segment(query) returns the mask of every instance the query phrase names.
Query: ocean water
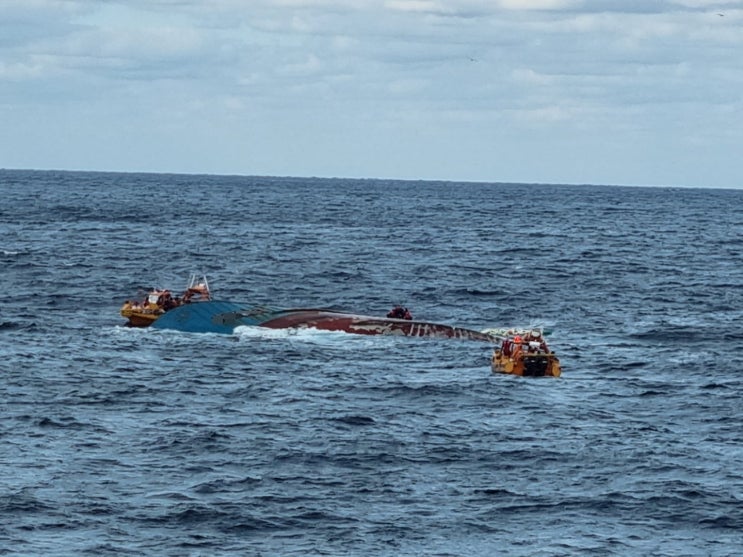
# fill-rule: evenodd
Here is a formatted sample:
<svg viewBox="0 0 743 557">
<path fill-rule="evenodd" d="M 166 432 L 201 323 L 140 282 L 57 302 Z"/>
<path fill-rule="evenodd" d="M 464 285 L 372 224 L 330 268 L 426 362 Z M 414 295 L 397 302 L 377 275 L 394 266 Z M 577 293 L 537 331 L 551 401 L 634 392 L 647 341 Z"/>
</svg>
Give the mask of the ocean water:
<svg viewBox="0 0 743 557">
<path fill-rule="evenodd" d="M 2 170 L 0 174 L 0 270 L 4 291 L 0 304 L 0 555 L 337 556 L 733 556 L 743 547 L 743 190 L 608 187 Z M 192 272 L 206 273 L 217 297 L 246 303 L 325 307 L 384 315 L 393 304 L 403 302 L 417 318 L 473 328 L 539 324 L 552 331 L 548 339 L 563 363 L 563 378 L 529 379 L 490 373 L 490 345 L 473 341 L 371 337 L 332 333 L 241 329 L 233 335 L 201 335 L 125 328 L 118 313 L 121 303 L 156 285 L 180 290 Z"/>
</svg>

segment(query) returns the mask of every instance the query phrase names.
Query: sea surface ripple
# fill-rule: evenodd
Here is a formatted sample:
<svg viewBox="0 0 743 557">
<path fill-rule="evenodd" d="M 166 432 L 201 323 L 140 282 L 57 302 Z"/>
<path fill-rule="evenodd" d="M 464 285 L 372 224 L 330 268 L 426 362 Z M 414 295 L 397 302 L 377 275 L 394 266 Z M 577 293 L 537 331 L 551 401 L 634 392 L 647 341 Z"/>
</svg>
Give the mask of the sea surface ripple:
<svg viewBox="0 0 743 557">
<path fill-rule="evenodd" d="M 0 303 L 0 555 L 410 556 L 734 556 L 743 548 L 743 331 L 743 190 L 614 187 L 0 170 L 0 262 L 5 293 Z M 483 343 L 241 328 L 233 335 L 201 335 L 125 328 L 118 312 L 121 303 L 156 285 L 180 290 L 192 272 L 206 272 L 217 297 L 252 304 L 334 308 L 381 315 L 400 301 L 418 318 L 474 328 L 539 324 L 551 330 L 550 343 L 563 362 L 562 379 L 526 379 L 489 373 L 490 346 Z"/>
</svg>

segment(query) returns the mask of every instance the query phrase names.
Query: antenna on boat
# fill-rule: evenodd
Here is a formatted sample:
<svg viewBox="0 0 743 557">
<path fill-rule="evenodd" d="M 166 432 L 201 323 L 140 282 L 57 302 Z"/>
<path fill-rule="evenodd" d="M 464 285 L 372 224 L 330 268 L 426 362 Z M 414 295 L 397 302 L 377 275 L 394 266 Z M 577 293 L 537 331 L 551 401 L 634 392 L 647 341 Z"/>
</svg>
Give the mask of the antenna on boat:
<svg viewBox="0 0 743 557">
<path fill-rule="evenodd" d="M 201 277 L 202 277 L 200 282 L 199 277 L 200 276 L 196 273 L 192 273 L 190 279 L 188 283 L 188 288 L 191 288 L 196 286 L 201 282 L 203 282 L 208 288 L 207 278 L 206 280 L 206 275 L 202 273 Z"/>
</svg>

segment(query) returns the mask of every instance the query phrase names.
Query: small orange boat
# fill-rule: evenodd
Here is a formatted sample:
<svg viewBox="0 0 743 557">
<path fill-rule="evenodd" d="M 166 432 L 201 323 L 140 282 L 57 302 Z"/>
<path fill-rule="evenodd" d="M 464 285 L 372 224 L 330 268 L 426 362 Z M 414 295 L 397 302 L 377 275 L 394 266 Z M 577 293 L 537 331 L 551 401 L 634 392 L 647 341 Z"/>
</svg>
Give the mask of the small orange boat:
<svg viewBox="0 0 743 557">
<path fill-rule="evenodd" d="M 194 301 L 207 301 L 212 299 L 205 276 L 199 282 L 193 274 L 183 295 L 173 297 L 170 290 L 164 290 L 154 289 L 150 291 L 144 300 L 140 302 L 126 300 L 120 311 L 121 315 L 128 319 L 127 326 L 132 327 L 148 327 L 169 310 Z"/>
<path fill-rule="evenodd" d="M 547 346 L 541 330 L 535 329 L 524 333 L 523 336 L 519 334 L 505 337 L 499 346 L 494 349 L 491 360 L 491 368 L 494 373 L 503 373 L 521 376 L 538 377 L 558 377 L 562 374 L 559 359 Z"/>
</svg>

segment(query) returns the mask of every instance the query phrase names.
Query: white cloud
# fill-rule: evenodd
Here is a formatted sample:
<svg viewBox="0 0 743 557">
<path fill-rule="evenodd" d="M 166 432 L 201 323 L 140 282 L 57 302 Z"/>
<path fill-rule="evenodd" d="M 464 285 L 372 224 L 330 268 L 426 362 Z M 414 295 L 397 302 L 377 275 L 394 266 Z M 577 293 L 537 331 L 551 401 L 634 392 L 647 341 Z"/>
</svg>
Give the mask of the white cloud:
<svg viewBox="0 0 743 557">
<path fill-rule="evenodd" d="M 667 142 L 683 133 L 707 145 L 717 136 L 730 146 L 743 139 L 740 95 L 743 67 L 738 55 L 743 45 L 743 3 L 669 0 L 251 0 L 17 1 L 5 0 L 0 27 L 0 166 L 48 166 L 55 163 L 54 134 L 44 134 L 44 126 L 69 127 L 66 141 L 80 144 L 67 163 L 78 168 L 106 163 L 118 169 L 197 170 L 201 160 L 205 171 L 384 176 L 533 180 L 532 169 L 516 165 L 504 176 L 506 166 L 467 156 L 447 162 L 448 176 L 434 176 L 420 153 L 443 159 L 447 144 L 470 145 L 469 153 L 483 153 L 478 145 L 506 148 L 509 137 L 519 137 L 525 147 L 537 127 L 551 132 L 534 142 L 535 156 L 559 138 L 580 143 L 586 134 L 613 142 L 629 141 L 627 151 L 642 157 L 642 142 Z M 104 157 L 95 157 L 97 146 L 70 124 L 84 118 L 122 144 L 120 159 L 111 148 Z M 703 174 L 704 169 L 683 169 L 684 152 L 680 149 L 658 168 L 657 182 Z M 204 156 L 190 152 L 198 137 L 226 137 L 256 154 L 250 163 L 220 142 L 203 143 Z M 630 176 L 633 160 L 622 160 L 593 181 L 617 182 L 612 172 Z M 541 172 L 569 182 L 570 164 L 555 161 Z M 396 161 L 385 167 L 385 156 L 365 157 L 361 148 L 378 150 Z M 638 165 L 637 183 L 650 183 L 646 165 Z M 727 164 L 727 179 L 742 169 Z M 160 148 L 168 152 L 158 159 L 148 154 Z M 294 157 L 281 156 L 283 149 L 293 149 Z M 595 141 L 584 144 L 588 157 Z"/>
<path fill-rule="evenodd" d="M 497 0 L 496 4 L 501 7 L 510 10 L 558 10 L 573 7 L 580 3 L 576 0 Z"/>
</svg>

